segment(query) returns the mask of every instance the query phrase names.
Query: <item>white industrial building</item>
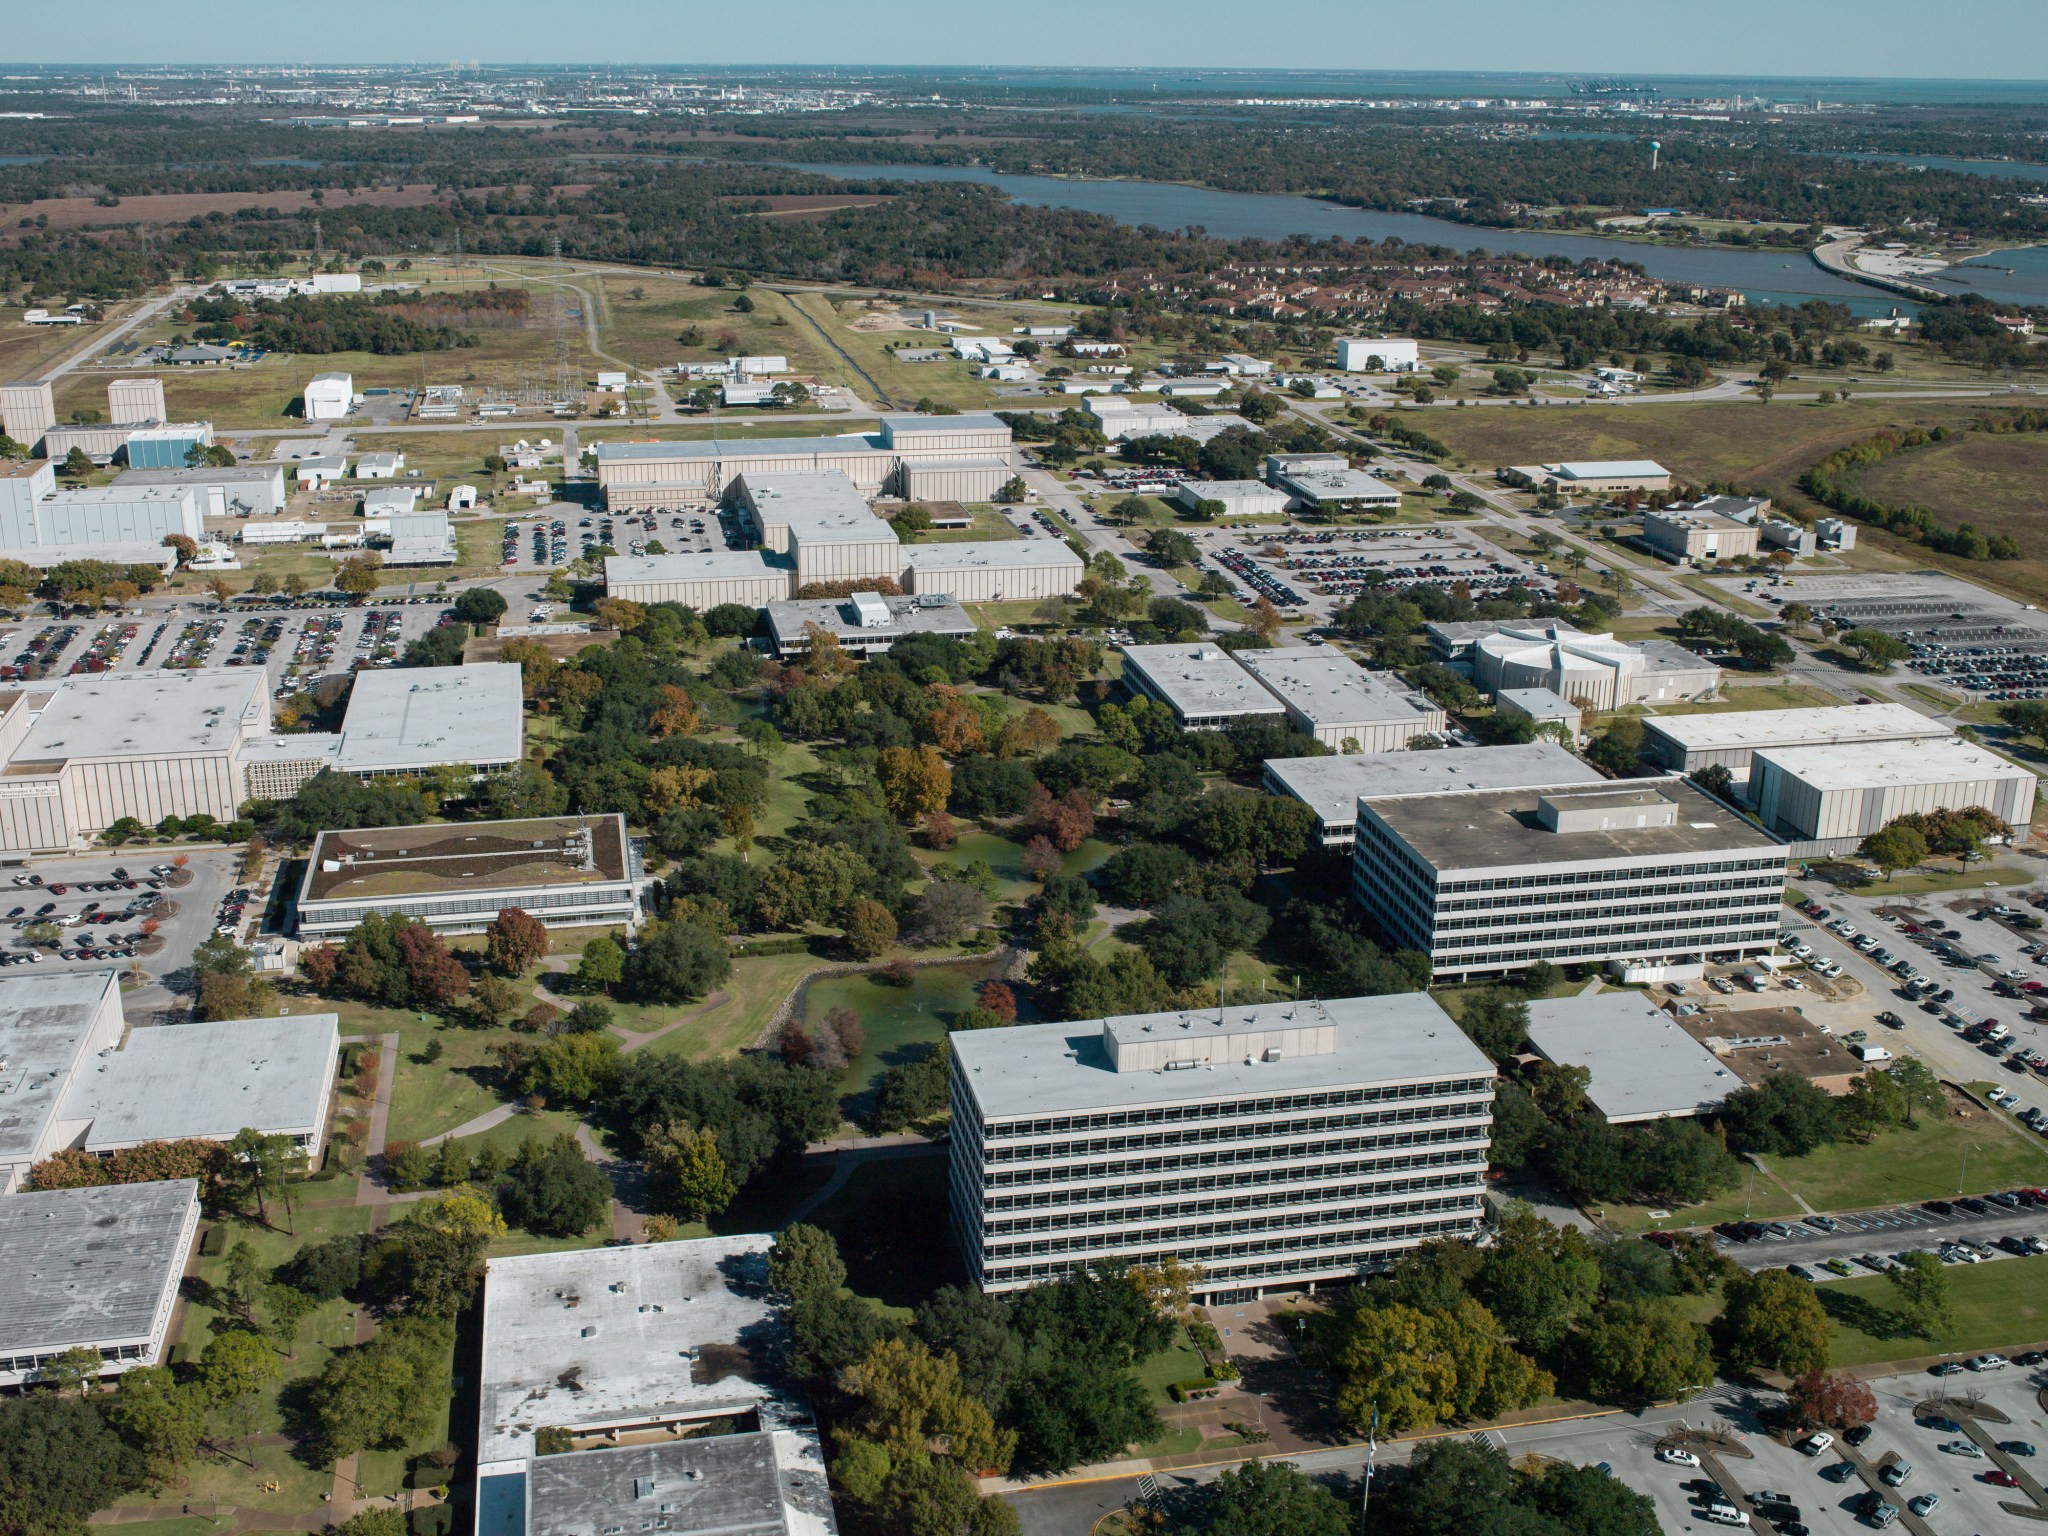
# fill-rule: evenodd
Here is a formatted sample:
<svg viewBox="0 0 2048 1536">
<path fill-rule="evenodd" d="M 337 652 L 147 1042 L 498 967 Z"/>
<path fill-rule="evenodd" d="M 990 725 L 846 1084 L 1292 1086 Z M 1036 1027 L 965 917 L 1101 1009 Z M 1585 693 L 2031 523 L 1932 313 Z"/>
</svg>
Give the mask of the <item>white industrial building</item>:
<svg viewBox="0 0 2048 1536">
<path fill-rule="evenodd" d="M 676 555 L 608 556 L 603 564 L 606 596 L 645 604 L 675 602 L 702 612 L 728 602 L 758 608 L 790 597 L 793 592 L 793 567 L 766 559 L 760 550 L 746 550 Z"/>
<path fill-rule="evenodd" d="M 1979 745 L 1958 741 L 1866 741 L 1827 745 L 1757 748 L 1751 759 L 1750 790 L 1759 821 L 1792 843 L 1799 855 L 1851 852 L 1864 837 L 1906 814 L 1973 808 L 1985 809 L 2014 827 L 2015 841 L 2026 842 L 2037 796 L 2037 775 Z"/>
<path fill-rule="evenodd" d="M 365 518 L 366 530 L 377 536 L 384 551 L 385 565 L 393 567 L 452 566 L 458 559 L 457 539 L 446 510 L 433 509 L 390 513 L 373 520 Z"/>
<path fill-rule="evenodd" d="M 363 669 L 354 673 L 348 705 L 339 733 L 301 732 L 249 740 L 240 753 L 250 798 L 286 799 L 318 772 L 330 769 L 361 779 L 419 776 L 447 766 L 462 766 L 479 778 L 515 766 L 523 756 L 524 702 L 521 667 L 511 663 L 484 663 L 453 667 Z"/>
<path fill-rule="evenodd" d="M 1643 754 L 1646 760 L 1664 769 L 1691 774 L 1714 765 L 1728 768 L 1737 786 L 1748 783 L 1756 751 L 1875 742 L 1912 743 L 1944 741 L 1954 734 L 1951 728 L 1900 703 L 1874 702 L 1869 704 L 1776 710 L 1720 711 L 1643 718 Z M 1910 759 L 1910 746 L 1899 754 Z"/>
<path fill-rule="evenodd" d="M 836 1527 L 818 1432 L 808 1404 L 792 1395 L 770 1356 L 784 1331 L 766 1283 L 770 1234 L 739 1235 L 493 1258 L 485 1270 L 478 1383 L 476 1536 L 617 1536 L 644 1530 L 667 1536 L 833 1536 Z M 542 1436 L 566 1438 L 567 1449 L 542 1453 Z"/>
<path fill-rule="evenodd" d="M 1230 518 L 1278 515 L 1288 510 L 1292 499 L 1289 491 L 1254 480 L 1204 481 L 1182 479 L 1173 491 L 1176 503 L 1190 512 L 1198 512 L 1204 502 L 1218 503 L 1223 510 L 1217 515 Z"/>
<path fill-rule="evenodd" d="M 1708 1115 L 1720 1108 L 1728 1094 L 1744 1086 L 1741 1079 L 1673 1018 L 1638 991 L 1617 991 L 1529 1001 L 1528 1038 L 1538 1054 L 1555 1065 L 1584 1067 L 1591 1073 L 1584 1099 L 1612 1125 Z"/>
<path fill-rule="evenodd" d="M 1497 711 L 1507 717 L 1528 719 L 1541 731 L 1552 732 L 1568 744 L 1576 745 L 1585 734 L 1583 709 L 1549 688 L 1502 688 L 1494 695 Z"/>
<path fill-rule="evenodd" d="M 1129 645 L 1122 648 L 1124 685 L 1135 695 L 1151 698 L 1169 708 L 1181 730 L 1218 729 L 1248 723 L 1283 723 L 1286 713 L 1284 705 L 1228 653 L 1210 642 L 1186 644 Z"/>
<path fill-rule="evenodd" d="M 1532 790 L 1598 785 L 1608 782 L 1597 770 L 1552 741 L 1534 743 L 1266 759 L 1262 778 L 1266 791 L 1300 800 L 1315 813 L 1317 839 L 1326 850 L 1349 852 L 1353 844 L 1360 799 L 1384 799 L 1484 790 Z"/>
<path fill-rule="evenodd" d="M 284 465 L 275 463 L 202 468 L 130 469 L 122 472 L 113 483 L 118 488 L 166 487 L 191 489 L 201 500 L 201 516 L 220 518 L 277 515 L 283 511 L 287 500 Z"/>
<path fill-rule="evenodd" d="M 312 421 L 341 419 L 347 416 L 353 408 L 355 397 L 352 375 L 344 372 L 329 372 L 315 375 L 304 388 L 303 397 L 305 419 Z"/>
<path fill-rule="evenodd" d="M 733 487 L 737 506 L 745 511 L 764 550 L 789 558 L 798 590 L 807 584 L 894 574 L 901 567 L 900 540 L 892 527 L 874 513 L 853 483 L 843 472 L 756 474 L 741 475 Z"/>
<path fill-rule="evenodd" d="M 780 657 L 800 656 L 809 650 L 811 627 L 833 635 L 848 655 L 859 658 L 885 653 L 896 641 L 914 633 L 930 633 L 962 639 L 979 631 L 975 621 L 955 602 L 945 596 L 888 597 L 868 591 L 842 599 L 811 599 L 771 602 L 763 610 L 773 653 Z"/>
<path fill-rule="evenodd" d="M 1171 1257 L 1197 1269 L 1196 1294 L 1210 1302 L 1256 1298 L 1267 1290 L 1350 1282 L 1429 1240 L 1470 1238 L 1480 1227 L 1495 1074 L 1492 1064 L 1427 994 L 1287 1002 L 959 1032 L 951 1035 L 951 1221 L 973 1284 L 998 1295 L 1059 1278 L 1098 1259 L 1154 1264 Z"/>
<path fill-rule="evenodd" d="M 1675 564 L 1747 558 L 1757 553 L 1761 534 L 1757 526 L 1714 510 L 1645 509 L 1642 514 L 1643 541 L 1654 554 Z"/>
<path fill-rule="evenodd" d="M 944 543 L 907 546 L 898 552 L 905 566 L 903 584 L 906 591 L 919 596 L 938 594 L 956 602 L 1035 601 L 1072 594 L 1086 573 L 1083 560 L 1061 539 L 1032 539 L 1007 541 Z"/>
<path fill-rule="evenodd" d="M 635 926 L 640 873 L 621 815 L 600 815 L 322 832 L 315 842 L 296 901 L 297 930 L 306 940 L 339 939 L 371 913 L 406 915 L 446 934 L 482 933 L 504 908 L 518 907 L 550 927 Z"/>
<path fill-rule="evenodd" d="M 1787 848 L 1681 779 L 1547 791 L 1485 790 L 1360 801 L 1353 855 L 1353 892 L 1393 946 L 1427 953 L 1439 981 L 1513 973 L 1540 962 L 1610 964 L 1634 981 L 1700 975 L 1705 962 L 1768 954 L 1776 944 Z"/>
<path fill-rule="evenodd" d="M 1608 634 L 1587 634 L 1557 620 L 1506 622 L 1476 621 L 1428 625 L 1433 652 L 1448 664 L 1466 663 L 1475 684 L 1491 695 L 1504 689 L 1541 688 L 1603 712 L 1632 703 L 1671 702 L 1708 696 L 1720 685 L 1720 668 L 1667 641 L 1624 642 Z"/>
<path fill-rule="evenodd" d="M 137 430 L 134 426 L 99 423 L 81 424 L 55 424 L 43 433 L 41 453 L 55 464 L 66 460 L 74 447 L 83 451 L 96 466 L 106 466 L 125 456 L 130 436 Z"/>
<path fill-rule="evenodd" d="M 356 478 L 365 480 L 394 478 L 404 470 L 406 458 L 403 452 L 369 452 L 359 456 L 356 471 Z"/>
<path fill-rule="evenodd" d="M 111 380 L 108 386 L 109 420 L 117 426 L 139 426 L 169 420 L 162 380 L 153 376 Z"/>
<path fill-rule="evenodd" d="M 1345 465 L 1292 465 L 1279 469 L 1273 476 L 1274 485 L 1288 494 L 1290 507 L 1324 514 L 1361 510 L 1399 510 L 1402 491 L 1373 476 Z"/>
<path fill-rule="evenodd" d="M 1336 649 L 1326 648 L 1247 649 L 1234 657 L 1285 708 L 1288 724 L 1341 753 L 1378 753 L 1403 749 L 1417 736 L 1441 734 L 1447 722 L 1444 709 L 1422 693 L 1366 669 Z"/>
<path fill-rule="evenodd" d="M 295 481 L 299 488 L 323 489 L 331 482 L 347 477 L 349 465 L 346 458 L 338 455 L 316 455 L 299 459 L 295 465 Z"/>
<path fill-rule="evenodd" d="M 741 476 L 765 478 L 839 471 L 866 497 L 901 492 L 906 465 L 968 460 L 1000 460 L 1005 478 L 1014 471 L 1012 433 L 995 415 L 970 413 L 953 416 L 884 416 L 876 433 L 814 438 L 772 438 L 598 443 L 594 449 L 598 483 L 607 506 L 615 510 L 669 510 L 717 504 Z"/>
<path fill-rule="evenodd" d="M 116 969 L 0 979 L 0 1061 L 6 1062 L 7 1110 L 0 1118 L 0 1193 L 12 1198 L 36 1164 L 65 1149 L 106 1155 L 147 1142 L 195 1139 L 227 1142 L 245 1127 L 294 1138 L 312 1164 L 319 1159 L 330 1115 L 339 1043 L 335 1014 L 140 1027 L 127 1030 Z"/>
<path fill-rule="evenodd" d="M 37 1381 L 38 1372 L 72 1349 L 90 1349 L 100 1354 L 102 1376 L 165 1362 L 165 1344 L 201 1218 L 197 1180 L 175 1180 L 12 1194 L 0 1200 L 0 1254 L 5 1256 L 6 1283 L 0 1286 L 0 1387 L 19 1388 Z"/>
<path fill-rule="evenodd" d="M 83 545 L 160 545 L 166 535 L 177 534 L 198 540 L 204 537 L 203 498 L 187 485 L 133 484 L 58 490 L 48 461 L 0 461 L 0 556 L 29 560 L 31 551 L 63 550 L 69 558 Z"/>
<path fill-rule="evenodd" d="M 1420 364 L 1419 343 L 1412 339 L 1380 338 L 1344 338 L 1337 341 L 1337 367 L 1346 372 L 1402 372 L 1415 370 Z"/>
<path fill-rule="evenodd" d="M 1571 461 L 1514 466 L 1511 472 L 1525 477 L 1541 489 L 1604 495 L 1618 492 L 1670 490 L 1672 474 L 1660 464 L 1649 460 L 1616 460 L 1612 461 Z"/>
</svg>

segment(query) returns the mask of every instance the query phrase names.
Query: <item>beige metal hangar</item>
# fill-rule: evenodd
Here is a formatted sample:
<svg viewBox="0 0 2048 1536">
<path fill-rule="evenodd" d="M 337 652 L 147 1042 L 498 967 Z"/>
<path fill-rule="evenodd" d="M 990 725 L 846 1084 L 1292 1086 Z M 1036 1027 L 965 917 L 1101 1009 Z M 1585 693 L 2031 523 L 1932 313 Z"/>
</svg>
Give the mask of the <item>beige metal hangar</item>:
<svg viewBox="0 0 2048 1536">
<path fill-rule="evenodd" d="M 608 557 L 605 562 L 606 596 L 645 604 L 677 602 L 702 612 L 720 604 L 735 603 L 758 608 L 794 595 L 793 567 L 774 563 L 759 550 L 678 555 Z"/>
<path fill-rule="evenodd" d="M 1072 594 L 1085 572 L 1084 562 L 1061 540 L 1032 539 L 1012 541 L 921 545 L 902 548 L 906 590 L 918 595 L 945 594 L 960 603 L 1000 601 L 1034 601 Z"/>
<path fill-rule="evenodd" d="M 840 472 L 778 474 L 751 471 L 734 483 L 737 502 L 749 514 L 765 548 L 787 558 L 795 569 L 798 590 L 811 583 L 900 577 L 903 567 L 900 542 L 893 528 L 874 513 L 853 481 Z"/>
<path fill-rule="evenodd" d="M 932 460 L 927 459 L 905 460 L 902 471 L 903 496 L 912 501 L 946 500 L 968 502 L 991 502 L 1016 471 L 1004 458 L 992 456 Z"/>
<path fill-rule="evenodd" d="M 2014 827 L 2016 841 L 2026 841 L 2039 782 L 2034 774 L 1978 745 L 1924 740 L 1758 749 L 1752 756 L 1750 788 L 1761 823 L 1792 842 L 1797 855 L 1851 851 L 1862 838 L 1906 814 L 1982 807 Z"/>
</svg>

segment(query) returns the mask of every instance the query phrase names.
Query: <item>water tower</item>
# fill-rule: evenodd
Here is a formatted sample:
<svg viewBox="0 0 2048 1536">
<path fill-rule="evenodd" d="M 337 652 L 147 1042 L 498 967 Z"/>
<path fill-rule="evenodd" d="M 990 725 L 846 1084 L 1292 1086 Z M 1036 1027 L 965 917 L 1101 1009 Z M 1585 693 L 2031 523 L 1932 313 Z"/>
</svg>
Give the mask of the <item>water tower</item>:
<svg viewBox="0 0 2048 1536">
<path fill-rule="evenodd" d="M 1658 158 L 1661 147 L 1660 142 L 1652 140 L 1650 144 L 1651 151 L 1650 170 L 1654 172 L 1658 166 Z"/>
</svg>

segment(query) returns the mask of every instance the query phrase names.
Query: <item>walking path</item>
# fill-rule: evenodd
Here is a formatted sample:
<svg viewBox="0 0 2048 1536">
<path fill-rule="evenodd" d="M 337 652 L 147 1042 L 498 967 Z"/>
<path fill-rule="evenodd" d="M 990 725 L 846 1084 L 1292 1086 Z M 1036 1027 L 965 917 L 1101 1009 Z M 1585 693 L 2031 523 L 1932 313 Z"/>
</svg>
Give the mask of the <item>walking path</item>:
<svg viewBox="0 0 2048 1536">
<path fill-rule="evenodd" d="M 921 1137 L 906 1134 L 897 1136 L 874 1138 L 857 1145 L 841 1143 L 813 1143 L 806 1152 L 831 1151 L 837 1159 L 832 1175 L 820 1189 L 800 1203 L 785 1217 L 784 1226 L 794 1225 L 843 1190 L 857 1165 L 870 1161 L 890 1160 L 938 1154 L 942 1149 Z"/>
<path fill-rule="evenodd" d="M 622 1039 L 621 1054 L 631 1054 L 717 1009 L 725 1006 L 732 1001 L 731 993 L 720 990 L 709 995 L 704 1002 L 655 1030 L 643 1032 L 634 1032 L 615 1027 L 612 1032 Z"/>
<path fill-rule="evenodd" d="M 376 1206 L 389 1203 L 390 1195 L 376 1176 L 381 1172 L 401 1037 L 396 1032 L 381 1036 L 377 1092 L 371 1107 L 363 1170 L 359 1176 L 355 1204 L 365 1206 Z"/>
</svg>

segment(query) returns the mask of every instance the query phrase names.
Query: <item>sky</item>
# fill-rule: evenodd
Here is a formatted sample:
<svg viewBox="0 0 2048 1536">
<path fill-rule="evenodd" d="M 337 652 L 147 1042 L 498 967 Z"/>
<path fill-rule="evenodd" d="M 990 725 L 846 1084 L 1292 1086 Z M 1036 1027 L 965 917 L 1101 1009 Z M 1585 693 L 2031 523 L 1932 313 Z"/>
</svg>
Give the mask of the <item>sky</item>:
<svg viewBox="0 0 2048 1536">
<path fill-rule="evenodd" d="M 1269 10 L 1237 0 L 868 0 L 765 0 L 610 0 L 584 8 L 550 0 L 344 0 L 338 4 L 282 4 L 275 0 L 202 0 L 196 8 L 148 0 L 97 0 L 85 10 L 12 0 L 0 75 L 13 63 L 482 63 L 1050 65 L 1456 70 L 1756 76 L 2039 79 L 2048 74 L 2048 0 L 1949 0 L 1933 15 L 1923 0 L 1304 0 Z"/>
</svg>

